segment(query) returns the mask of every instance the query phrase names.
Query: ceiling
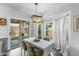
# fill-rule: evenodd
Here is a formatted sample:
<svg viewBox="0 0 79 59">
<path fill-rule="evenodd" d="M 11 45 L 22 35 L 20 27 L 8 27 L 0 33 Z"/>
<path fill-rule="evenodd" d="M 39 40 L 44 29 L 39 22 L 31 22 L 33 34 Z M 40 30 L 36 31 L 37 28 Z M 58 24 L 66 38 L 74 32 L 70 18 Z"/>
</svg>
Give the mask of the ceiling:
<svg viewBox="0 0 79 59">
<path fill-rule="evenodd" d="M 51 12 L 53 14 L 63 7 L 69 5 L 71 3 L 38 3 L 38 9 L 37 7 L 38 15 L 46 16 L 44 17 L 46 17 L 50 15 Z M 20 11 L 24 13 L 26 13 L 27 16 L 30 17 L 34 14 L 35 14 L 35 4 L 33 3 L 8 3 L 10 4 L 6 4 L 12 7 L 13 8 L 15 8 Z"/>
</svg>

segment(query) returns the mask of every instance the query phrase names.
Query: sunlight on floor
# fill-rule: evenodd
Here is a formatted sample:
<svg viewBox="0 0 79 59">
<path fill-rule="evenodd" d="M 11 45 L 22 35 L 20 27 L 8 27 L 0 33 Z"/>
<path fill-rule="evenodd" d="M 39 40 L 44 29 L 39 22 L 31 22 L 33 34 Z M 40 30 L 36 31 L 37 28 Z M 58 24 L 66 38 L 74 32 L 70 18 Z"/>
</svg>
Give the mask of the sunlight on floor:
<svg viewBox="0 0 79 59">
<path fill-rule="evenodd" d="M 9 56 L 21 56 L 21 47 L 14 49 L 9 52 Z"/>
</svg>

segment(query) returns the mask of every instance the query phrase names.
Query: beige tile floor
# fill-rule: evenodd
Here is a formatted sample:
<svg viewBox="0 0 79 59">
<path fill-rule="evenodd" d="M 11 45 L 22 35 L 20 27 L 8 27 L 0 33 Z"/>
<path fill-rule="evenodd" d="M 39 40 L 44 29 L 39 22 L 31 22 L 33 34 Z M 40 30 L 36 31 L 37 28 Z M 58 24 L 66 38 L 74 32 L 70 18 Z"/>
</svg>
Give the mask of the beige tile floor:
<svg viewBox="0 0 79 59">
<path fill-rule="evenodd" d="M 9 52 L 8 56 L 24 56 L 24 50 L 20 47 L 15 49 L 14 49 Z M 52 54 L 51 52 L 51 56 L 55 56 Z M 26 51 L 26 55 L 27 57 L 27 53 Z M 21 54 L 21 52 L 22 52 L 22 53 Z"/>
<path fill-rule="evenodd" d="M 15 49 L 14 49 L 10 51 L 8 56 L 24 56 L 24 50 L 20 47 Z"/>
</svg>

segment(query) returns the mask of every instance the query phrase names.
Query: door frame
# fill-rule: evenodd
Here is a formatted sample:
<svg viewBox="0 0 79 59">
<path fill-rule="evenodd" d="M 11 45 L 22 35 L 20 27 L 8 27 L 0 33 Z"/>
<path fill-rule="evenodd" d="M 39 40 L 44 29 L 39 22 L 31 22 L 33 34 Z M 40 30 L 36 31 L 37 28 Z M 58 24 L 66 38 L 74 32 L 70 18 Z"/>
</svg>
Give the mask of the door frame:
<svg viewBox="0 0 79 59">
<path fill-rule="evenodd" d="M 9 21 L 9 39 L 8 46 L 9 44 L 8 50 L 14 49 L 12 48 L 11 47 L 11 38 L 10 33 L 11 29 L 10 25 L 11 23 L 11 19 L 15 19 L 20 21 L 20 25 L 23 23 L 21 22 L 24 21 L 28 21 L 30 23 L 30 21 L 28 20 L 23 20 L 14 18 L 10 18 Z M 21 32 L 19 29 L 20 32 L 19 33 L 19 39 L 23 38 L 22 37 L 21 34 L 20 36 Z M 21 29 L 21 26 L 18 26 L 20 27 L 18 28 Z M 28 38 L 29 36 L 30 31 L 28 34 Z M 29 25 L 30 25 L 29 23 L 28 28 L 29 30 Z M 15 46 L 15 48 L 16 48 L 16 47 Z"/>
</svg>

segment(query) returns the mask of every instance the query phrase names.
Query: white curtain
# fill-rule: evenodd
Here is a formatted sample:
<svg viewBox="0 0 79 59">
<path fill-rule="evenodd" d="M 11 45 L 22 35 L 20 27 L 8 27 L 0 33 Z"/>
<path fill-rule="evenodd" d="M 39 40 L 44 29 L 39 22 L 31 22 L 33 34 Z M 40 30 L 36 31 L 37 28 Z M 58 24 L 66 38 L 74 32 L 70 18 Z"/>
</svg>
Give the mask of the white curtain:
<svg viewBox="0 0 79 59">
<path fill-rule="evenodd" d="M 69 38 L 70 40 L 69 35 L 70 35 L 69 32 L 70 29 L 69 28 L 70 24 L 69 26 L 69 16 L 63 15 L 65 16 L 55 21 L 55 34 L 56 32 L 55 37 L 55 48 L 61 49 L 61 53 L 62 51 L 64 55 L 67 55 L 67 50 L 69 42 Z"/>
<path fill-rule="evenodd" d="M 54 33 L 55 37 L 54 40 L 55 38 L 55 47 L 56 49 L 60 49 L 60 40 L 59 42 L 60 38 L 60 32 L 59 34 L 60 31 L 59 26 L 60 28 L 59 24 L 59 20 L 56 20 L 55 23 L 55 35 Z"/>
<path fill-rule="evenodd" d="M 61 22 L 62 26 L 61 24 L 62 29 L 61 27 L 61 31 L 60 35 L 62 36 L 60 36 L 61 46 L 61 50 L 65 56 L 66 55 L 67 55 L 68 44 L 69 40 L 69 25 L 70 27 L 69 22 L 69 16 L 64 15 L 66 16 L 61 19 L 62 21 Z"/>
</svg>

